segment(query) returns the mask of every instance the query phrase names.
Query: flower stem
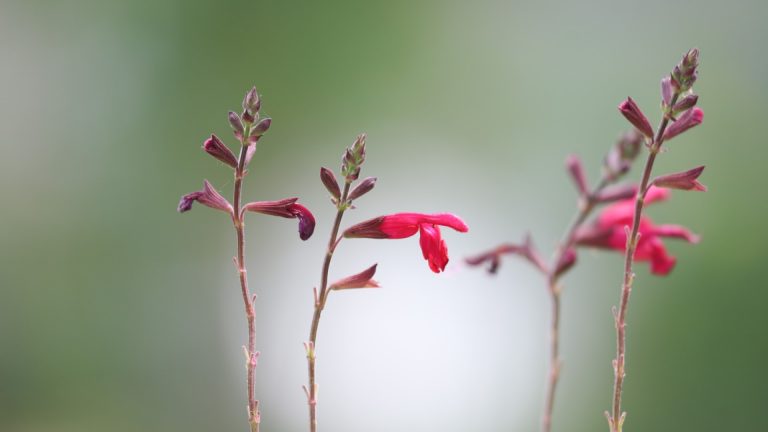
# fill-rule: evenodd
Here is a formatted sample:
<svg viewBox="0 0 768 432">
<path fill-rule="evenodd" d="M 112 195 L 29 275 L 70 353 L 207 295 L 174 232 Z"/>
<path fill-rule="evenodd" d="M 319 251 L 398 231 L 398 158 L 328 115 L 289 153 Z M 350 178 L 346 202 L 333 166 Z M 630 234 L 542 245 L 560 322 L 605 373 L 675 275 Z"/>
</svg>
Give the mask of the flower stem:
<svg viewBox="0 0 768 432">
<path fill-rule="evenodd" d="M 629 301 L 635 276 L 633 271 L 634 257 L 639 237 L 639 227 L 642 214 L 645 195 L 647 191 L 655 159 L 662 146 L 664 133 L 669 123 L 669 118 L 666 114 L 661 122 L 656 135 L 649 148 L 650 152 L 646 161 L 636 199 L 631 230 L 627 238 L 623 282 L 621 291 L 619 308 L 614 317 L 616 332 L 616 342 L 617 346 L 616 357 L 613 362 L 614 378 L 613 400 L 611 413 L 606 412 L 611 432 L 621 432 L 625 416 L 621 409 L 621 402 L 624 380 L 626 375 L 625 371 L 626 349 L 626 319 Z M 673 106 L 681 94 L 676 91 L 668 105 Z"/>
<path fill-rule="evenodd" d="M 255 296 L 251 297 L 248 285 L 244 251 L 245 247 L 244 228 L 244 220 L 241 208 L 242 181 L 246 173 L 245 167 L 248 144 L 247 140 L 251 126 L 247 125 L 241 141 L 241 147 L 238 164 L 235 173 L 234 193 L 233 204 L 234 209 L 233 222 L 237 237 L 237 248 L 236 265 L 238 270 L 243 300 L 248 327 L 248 344 L 245 348 L 247 357 L 246 368 L 247 375 L 246 380 L 248 400 L 247 406 L 249 423 L 251 432 L 258 432 L 260 423 L 259 401 L 255 399 L 255 370 L 257 359 L 257 355 L 255 351 L 255 311 L 253 303 Z"/>
<path fill-rule="evenodd" d="M 547 387 L 546 397 L 541 429 L 542 432 L 550 432 L 556 392 L 561 366 L 561 361 L 559 357 L 559 330 L 562 286 L 558 283 L 562 274 L 557 274 L 557 267 L 567 250 L 573 246 L 574 238 L 577 231 L 585 221 L 597 204 L 597 196 L 613 179 L 605 174 L 599 183 L 581 202 L 578 212 L 568 228 L 547 272 L 547 279 L 551 302 L 552 311 L 550 333 L 550 368 Z"/>
<path fill-rule="evenodd" d="M 311 326 L 309 341 L 307 345 L 308 374 L 309 378 L 309 387 L 304 389 L 307 393 L 310 422 L 310 432 L 316 432 L 317 428 L 316 406 L 317 404 L 317 386 L 315 378 L 315 364 L 316 358 L 315 351 L 317 336 L 321 315 L 327 300 L 330 290 L 328 290 L 328 276 L 331 260 L 334 252 L 340 240 L 338 233 L 343 215 L 347 207 L 347 200 L 351 183 L 348 179 L 345 183 L 341 196 L 338 202 L 337 211 L 331 233 L 325 258 L 323 264 L 321 275 L 321 283 L 319 293 L 316 290 L 313 320 Z"/>
</svg>

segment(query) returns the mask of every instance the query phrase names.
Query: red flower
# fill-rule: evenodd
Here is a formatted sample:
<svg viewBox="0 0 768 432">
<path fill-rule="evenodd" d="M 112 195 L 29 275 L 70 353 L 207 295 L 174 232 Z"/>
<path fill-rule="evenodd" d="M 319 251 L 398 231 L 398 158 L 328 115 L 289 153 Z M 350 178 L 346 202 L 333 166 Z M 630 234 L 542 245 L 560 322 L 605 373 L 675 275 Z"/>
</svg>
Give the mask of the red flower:
<svg viewBox="0 0 768 432">
<path fill-rule="evenodd" d="M 449 260 L 446 245 L 441 236 L 439 225 L 447 226 L 461 232 L 468 232 L 468 227 L 460 218 L 451 214 L 437 214 L 431 215 L 416 213 L 398 213 L 379 217 L 354 225 L 345 231 L 344 237 L 353 238 L 400 239 L 412 236 L 418 232 L 420 233 L 420 244 L 424 258 L 428 261 L 431 270 L 438 273 L 444 270 Z"/>
<path fill-rule="evenodd" d="M 576 243 L 581 246 L 588 246 L 622 251 L 626 249 L 627 235 L 625 227 L 631 226 L 633 219 L 635 199 L 631 198 L 616 203 L 605 208 L 592 225 L 581 229 L 576 235 Z M 648 217 L 641 217 L 639 228 L 640 235 L 634 258 L 638 261 L 650 261 L 652 274 L 665 275 L 672 270 L 676 262 L 676 258 L 669 255 L 662 241 L 663 237 L 681 238 L 691 243 L 697 243 L 699 238 L 684 227 L 676 225 L 655 225 Z M 651 186 L 645 198 L 645 204 L 666 200 L 670 194 L 668 190 Z"/>
</svg>

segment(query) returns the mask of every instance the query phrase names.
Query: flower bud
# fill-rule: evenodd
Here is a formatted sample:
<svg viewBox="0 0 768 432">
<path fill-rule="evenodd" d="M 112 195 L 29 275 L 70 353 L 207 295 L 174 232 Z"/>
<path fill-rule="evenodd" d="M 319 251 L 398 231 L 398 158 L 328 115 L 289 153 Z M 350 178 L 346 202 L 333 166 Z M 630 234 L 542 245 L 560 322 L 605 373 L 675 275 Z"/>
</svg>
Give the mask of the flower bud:
<svg viewBox="0 0 768 432">
<path fill-rule="evenodd" d="M 664 141 L 671 139 L 693 127 L 694 127 L 702 123 L 704 114 L 700 108 L 695 107 L 685 112 L 665 130 L 663 137 Z"/>
<path fill-rule="evenodd" d="M 260 137 L 265 134 L 268 129 L 270 128 L 272 119 L 268 117 L 262 119 L 251 129 L 250 133 L 250 137 Z"/>
<path fill-rule="evenodd" d="M 244 129 L 243 125 L 242 120 L 238 114 L 234 112 L 230 111 L 228 115 L 228 120 L 234 132 L 235 137 L 241 140 L 243 139 Z"/>
<path fill-rule="evenodd" d="M 683 112 L 695 106 L 698 100 L 698 96 L 694 94 L 689 94 L 682 99 L 677 102 L 672 109 L 673 113 L 676 114 Z"/>
<path fill-rule="evenodd" d="M 662 79 L 661 84 L 662 106 L 666 108 L 670 105 L 674 90 L 673 87 L 670 76 L 669 76 Z"/>
<path fill-rule="evenodd" d="M 653 139 L 653 129 L 650 123 L 632 98 L 628 96 L 627 100 L 621 103 L 618 108 L 622 115 L 640 131 L 646 136 Z"/>
<path fill-rule="evenodd" d="M 359 198 L 373 189 L 378 178 L 372 177 L 366 178 L 352 190 L 348 196 L 348 200 L 352 201 Z"/>
<path fill-rule="evenodd" d="M 342 174 L 348 182 L 354 181 L 358 178 L 360 170 L 360 166 L 365 162 L 365 151 L 366 133 L 358 135 L 358 136 L 352 146 L 347 149 L 342 159 Z"/>
<path fill-rule="evenodd" d="M 211 135 L 204 143 L 202 147 L 207 153 L 222 162 L 234 168 L 237 168 L 238 162 L 233 152 L 215 135 Z"/>
<path fill-rule="evenodd" d="M 704 166 L 700 166 L 687 171 L 661 176 L 654 179 L 652 183 L 654 186 L 673 189 L 687 190 L 706 191 L 707 187 L 697 180 L 702 173 L 705 167 Z"/>
<path fill-rule="evenodd" d="M 671 75 L 671 82 L 676 91 L 680 93 L 684 92 L 690 89 L 696 80 L 698 72 L 697 70 L 699 63 L 699 51 L 697 48 L 693 48 L 684 55 L 682 60 L 674 69 Z"/>
<path fill-rule="evenodd" d="M 247 92 L 243 99 L 242 106 L 243 110 L 248 112 L 252 114 L 258 113 L 260 109 L 261 101 L 256 88 L 254 86 Z"/>
<path fill-rule="evenodd" d="M 574 155 L 570 155 L 566 161 L 566 166 L 571 177 L 576 187 L 579 192 L 580 196 L 586 196 L 589 192 L 587 183 L 582 164 L 578 156 Z"/>
<path fill-rule="evenodd" d="M 376 272 L 377 264 L 374 265 L 359 273 L 346 277 L 335 282 L 329 286 L 329 289 L 334 290 L 352 289 L 361 288 L 376 288 L 380 287 L 377 281 L 372 279 Z"/>
<path fill-rule="evenodd" d="M 639 153 L 641 147 L 644 140 L 644 136 L 634 129 L 622 135 L 618 141 L 611 149 L 604 159 L 604 167 L 609 177 L 614 179 L 619 176 L 625 174 L 629 169 Z"/>
<path fill-rule="evenodd" d="M 321 166 L 320 173 L 320 177 L 322 182 L 328 191 L 336 200 L 340 199 L 341 191 L 334 173 L 329 169 Z"/>
</svg>

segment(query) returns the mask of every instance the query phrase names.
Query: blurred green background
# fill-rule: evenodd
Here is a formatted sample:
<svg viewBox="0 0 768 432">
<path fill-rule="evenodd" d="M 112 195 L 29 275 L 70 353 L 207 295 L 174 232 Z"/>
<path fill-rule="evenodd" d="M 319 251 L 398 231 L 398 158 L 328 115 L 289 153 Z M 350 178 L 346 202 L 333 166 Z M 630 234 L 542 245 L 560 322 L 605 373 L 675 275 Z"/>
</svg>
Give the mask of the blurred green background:
<svg viewBox="0 0 768 432">
<path fill-rule="evenodd" d="M 251 282 L 259 294 L 257 392 L 263 403 L 264 432 L 306 429 L 304 342 L 311 317 L 311 288 L 316 285 L 333 210 L 316 175 L 321 164 L 337 169 L 341 153 L 360 131 L 369 133 L 368 160 L 362 173 L 380 178 L 375 191 L 359 201 L 345 223 L 394 211 L 455 212 L 471 226 L 470 234 L 445 233 L 454 266 L 437 277 L 422 262 L 416 238 L 396 242 L 352 241 L 342 243 L 331 273 L 338 278 L 378 261 L 381 290 L 332 295 L 319 340 L 320 423 L 322 431 L 482 431 L 537 430 L 546 374 L 548 299 L 539 277 L 521 262 L 507 261 L 496 279 L 459 265 L 460 258 L 530 232 L 547 255 L 574 211 L 575 196 L 562 167 L 567 154 L 580 154 L 595 179 L 603 153 L 626 126 L 615 105 L 631 94 L 656 123 L 659 80 L 692 45 L 702 48 L 701 75 L 696 87 L 706 116 L 704 125 L 672 142 L 657 164 L 657 173 L 706 164 L 707 194 L 682 193 L 649 211 L 658 222 L 684 224 L 704 237 L 698 246 L 669 242 L 680 262 L 670 277 L 656 278 L 641 264 L 630 311 L 628 374 L 625 397 L 629 431 L 762 430 L 768 389 L 763 360 L 768 352 L 765 276 L 766 146 L 768 4 L 763 1 L 477 1 L 473 2 L 125 1 L 0 1 L 0 6 L 0 147 L 0 430 L 7 432 L 134 431 L 246 431 L 242 352 L 245 324 L 233 267 L 234 239 L 227 217 L 199 206 L 184 216 L 174 211 L 180 195 L 198 189 L 206 177 L 228 196 L 233 183 L 227 170 L 198 148 L 211 131 L 231 140 L 225 115 L 254 84 L 263 96 L 263 111 L 275 119 L 253 162 L 244 193 L 249 201 L 298 196 L 319 218 L 315 237 L 302 244 L 293 221 L 258 216 L 249 219 L 247 249 Z M 620 254 L 581 253 L 579 267 L 566 278 L 563 317 L 563 373 L 554 424 L 558 431 L 607 430 L 602 413 L 610 404 L 614 342 L 610 307 L 617 302 L 621 270 Z"/>
</svg>

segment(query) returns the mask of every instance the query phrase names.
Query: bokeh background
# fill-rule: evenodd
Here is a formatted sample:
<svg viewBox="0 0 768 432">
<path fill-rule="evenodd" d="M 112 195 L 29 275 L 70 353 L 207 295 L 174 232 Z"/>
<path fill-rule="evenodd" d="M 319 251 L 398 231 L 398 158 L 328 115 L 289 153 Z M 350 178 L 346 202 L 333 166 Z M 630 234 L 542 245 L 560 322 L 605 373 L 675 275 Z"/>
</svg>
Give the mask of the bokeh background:
<svg viewBox="0 0 768 432">
<path fill-rule="evenodd" d="M 249 218 L 247 252 L 252 286 L 258 291 L 258 394 L 263 402 L 263 431 L 298 431 L 306 427 L 304 342 L 333 210 L 317 175 L 321 164 L 337 169 L 342 151 L 360 131 L 368 132 L 368 159 L 362 173 L 380 178 L 376 188 L 346 217 L 346 224 L 394 211 L 450 211 L 461 215 L 472 228 L 468 235 L 445 231 L 453 262 L 446 273 L 434 276 L 421 259 L 417 238 L 394 242 L 358 240 L 341 243 L 331 274 L 339 278 L 378 261 L 381 289 L 333 294 L 322 322 L 319 341 L 320 425 L 325 432 L 537 430 L 547 366 L 548 299 L 540 277 L 522 262 L 506 261 L 497 277 L 460 266 L 461 258 L 531 231 L 543 252 L 549 254 L 575 209 L 575 193 L 562 168 L 567 154 L 580 154 L 594 180 L 603 154 L 627 124 L 614 107 L 629 94 L 657 121 L 658 81 L 690 46 L 702 48 L 702 68 L 697 88 L 706 116 L 704 125 L 672 142 L 656 167 L 659 173 L 705 164 L 708 193 L 676 193 L 673 200 L 649 210 L 656 221 L 684 224 L 704 236 L 701 245 L 668 244 L 680 263 L 668 278 L 656 278 L 641 264 L 630 311 L 628 377 L 624 401 L 631 430 L 762 430 L 768 396 L 765 282 L 766 147 L 768 4 L 763 1 L 558 1 L 390 2 L 1 0 L 0 5 L 0 373 L 0 430 L 10 432 L 150 431 L 246 431 L 242 351 L 246 328 L 231 260 L 235 242 L 227 216 L 201 207 L 181 216 L 174 210 L 180 195 L 199 188 L 205 177 L 228 195 L 233 183 L 228 171 L 198 148 L 209 132 L 230 138 L 225 115 L 254 84 L 263 96 L 263 111 L 275 119 L 253 162 L 245 194 L 251 200 L 298 196 L 319 218 L 314 238 L 300 242 L 294 221 L 258 216 Z M 605 431 L 603 412 L 610 404 L 614 339 L 610 307 L 618 301 L 621 255 L 589 251 L 566 279 L 563 316 L 563 375 L 555 414 L 555 431 Z"/>
</svg>

